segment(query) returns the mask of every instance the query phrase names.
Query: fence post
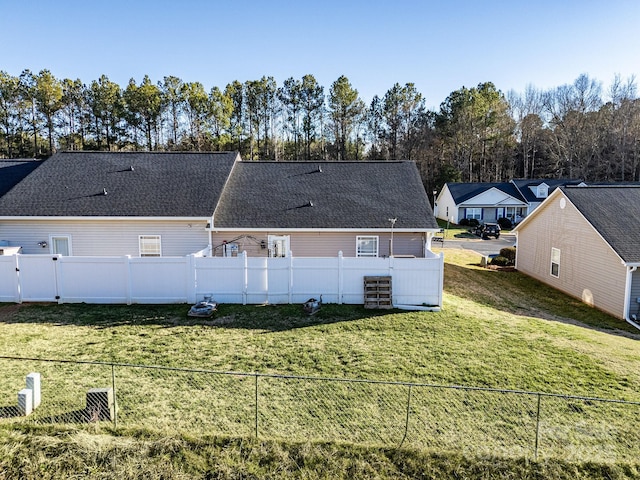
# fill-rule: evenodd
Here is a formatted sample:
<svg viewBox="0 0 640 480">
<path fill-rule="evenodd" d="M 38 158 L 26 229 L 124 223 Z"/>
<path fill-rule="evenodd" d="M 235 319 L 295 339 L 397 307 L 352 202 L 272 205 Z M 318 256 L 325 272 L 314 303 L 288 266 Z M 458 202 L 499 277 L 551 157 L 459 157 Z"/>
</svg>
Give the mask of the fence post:
<svg viewBox="0 0 640 480">
<path fill-rule="evenodd" d="M 16 294 L 16 303 L 22 303 L 22 291 L 20 271 L 19 254 L 14 254 L 13 259 L 14 257 L 14 263 L 16 275 L 15 278 L 14 290 Z"/>
<path fill-rule="evenodd" d="M 195 303 L 197 300 L 197 279 L 196 262 L 196 258 L 195 254 L 191 254 L 186 257 L 187 278 L 186 293 L 186 301 L 189 303 Z"/>
<path fill-rule="evenodd" d="M 534 458 L 537 462 L 538 458 L 539 435 L 540 423 L 541 400 L 541 395 L 542 394 L 538 393 L 537 398 L 537 405 L 536 422 L 535 445 L 534 456 Z"/>
<path fill-rule="evenodd" d="M 242 251 L 243 267 L 243 305 L 247 305 L 248 283 L 248 260 L 246 251 Z"/>
<path fill-rule="evenodd" d="M 343 297 L 343 252 L 340 250 L 338 253 L 338 304 L 341 305 Z"/>
<path fill-rule="evenodd" d="M 258 436 L 258 376 L 256 373 L 254 377 L 255 379 L 255 437 L 257 440 Z"/>
<path fill-rule="evenodd" d="M 294 270 L 293 272 L 294 266 L 293 255 L 291 251 L 289 253 L 289 262 L 288 267 L 289 271 L 288 286 L 288 302 L 289 304 L 293 303 L 292 300 L 294 285 Z"/>
<path fill-rule="evenodd" d="M 131 261 L 131 255 L 127 255 L 123 257 L 125 268 L 126 275 L 127 295 L 127 305 L 132 305 L 133 288 L 132 275 L 131 268 L 132 270 Z"/>
<path fill-rule="evenodd" d="M 115 365 L 111 363 L 112 377 L 112 388 L 113 392 L 114 410 L 114 429 L 117 429 L 118 425 L 117 417 L 118 413 L 118 406 L 117 395 L 116 384 L 115 369 Z"/>
<path fill-rule="evenodd" d="M 412 386 L 411 384 L 408 385 L 408 389 L 407 402 L 406 409 L 405 428 L 404 435 L 398 447 L 399 448 L 401 448 L 407 436 L 408 432 L 409 425 L 410 409 L 411 398 Z"/>
</svg>

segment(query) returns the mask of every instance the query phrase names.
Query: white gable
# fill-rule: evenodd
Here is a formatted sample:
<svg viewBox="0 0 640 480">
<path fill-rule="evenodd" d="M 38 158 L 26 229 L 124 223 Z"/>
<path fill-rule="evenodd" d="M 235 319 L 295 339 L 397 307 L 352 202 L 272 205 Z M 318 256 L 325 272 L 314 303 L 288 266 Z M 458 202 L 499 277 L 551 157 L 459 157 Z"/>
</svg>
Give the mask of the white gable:
<svg viewBox="0 0 640 480">
<path fill-rule="evenodd" d="M 549 191 L 549 186 L 545 183 L 544 182 L 536 186 L 531 186 L 529 187 L 532 192 L 536 197 L 537 198 L 542 199 L 547 198 Z"/>
<path fill-rule="evenodd" d="M 512 206 L 510 205 L 523 206 L 527 204 L 517 199 L 494 187 L 486 191 L 485 191 L 478 195 L 469 199 L 461 204 L 465 206 L 485 206 L 489 205 L 492 206 L 496 205 L 505 206 Z"/>
</svg>

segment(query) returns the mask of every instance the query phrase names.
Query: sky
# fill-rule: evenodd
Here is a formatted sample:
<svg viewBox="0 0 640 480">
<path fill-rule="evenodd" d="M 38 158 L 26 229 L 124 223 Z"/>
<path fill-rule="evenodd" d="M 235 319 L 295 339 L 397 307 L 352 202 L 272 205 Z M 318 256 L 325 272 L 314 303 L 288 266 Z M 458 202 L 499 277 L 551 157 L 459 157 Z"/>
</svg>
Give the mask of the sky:
<svg viewBox="0 0 640 480">
<path fill-rule="evenodd" d="M 375 94 L 381 97 L 395 84 L 414 83 L 429 109 L 437 109 L 452 91 L 490 81 L 505 94 L 512 91 L 522 94 L 529 85 L 544 90 L 572 83 L 581 73 L 602 82 L 605 92 L 617 74 L 625 81 L 633 76 L 640 83 L 640 1 L 636 0 L 359 0 L 208 0 L 0 0 L 0 69 L 16 77 L 26 68 L 36 73 L 47 68 L 58 78 L 78 78 L 87 84 L 104 74 L 124 88 L 132 77 L 139 84 L 146 74 L 155 83 L 172 74 L 186 82 L 201 82 L 208 91 L 216 85 L 222 89 L 234 80 L 242 82 L 273 76 L 280 87 L 287 78 L 299 79 L 311 73 L 328 93 L 332 83 L 344 74 L 368 105 Z"/>
</svg>

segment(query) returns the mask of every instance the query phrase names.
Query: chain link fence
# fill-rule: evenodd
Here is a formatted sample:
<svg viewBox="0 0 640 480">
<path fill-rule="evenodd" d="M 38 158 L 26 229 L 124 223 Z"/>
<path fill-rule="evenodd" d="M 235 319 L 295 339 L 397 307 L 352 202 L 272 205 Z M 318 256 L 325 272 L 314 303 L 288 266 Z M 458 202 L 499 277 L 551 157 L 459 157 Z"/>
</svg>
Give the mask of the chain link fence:
<svg viewBox="0 0 640 480">
<path fill-rule="evenodd" d="M 0 357 L 0 423 L 24 422 L 84 425 L 106 422 L 116 428 L 120 426 L 143 428 L 161 432 L 187 432 L 191 434 L 219 434 L 299 441 L 309 440 L 347 442 L 380 446 L 396 446 L 542 459 L 551 457 L 577 461 L 636 461 L 640 439 L 640 402 L 621 401 L 520 391 L 421 384 L 228 372 L 135 365 Z M 40 375 L 40 405 L 31 405 L 31 413 L 25 412 L 25 398 L 31 390 L 25 389 L 31 372 Z"/>
</svg>

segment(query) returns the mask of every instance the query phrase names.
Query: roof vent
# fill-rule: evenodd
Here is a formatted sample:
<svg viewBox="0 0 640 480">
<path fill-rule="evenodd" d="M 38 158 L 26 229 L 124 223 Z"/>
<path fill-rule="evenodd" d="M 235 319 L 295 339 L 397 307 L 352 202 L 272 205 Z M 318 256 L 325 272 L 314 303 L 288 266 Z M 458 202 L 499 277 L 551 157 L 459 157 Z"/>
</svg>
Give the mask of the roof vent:
<svg viewBox="0 0 640 480">
<path fill-rule="evenodd" d="M 129 171 L 134 171 L 134 167 L 132 166 L 130 166 L 128 170 Z"/>
<path fill-rule="evenodd" d="M 103 188 L 103 191 L 102 195 L 106 196 L 107 194 L 107 192 L 106 188 Z"/>
</svg>

